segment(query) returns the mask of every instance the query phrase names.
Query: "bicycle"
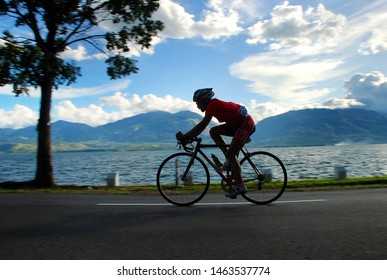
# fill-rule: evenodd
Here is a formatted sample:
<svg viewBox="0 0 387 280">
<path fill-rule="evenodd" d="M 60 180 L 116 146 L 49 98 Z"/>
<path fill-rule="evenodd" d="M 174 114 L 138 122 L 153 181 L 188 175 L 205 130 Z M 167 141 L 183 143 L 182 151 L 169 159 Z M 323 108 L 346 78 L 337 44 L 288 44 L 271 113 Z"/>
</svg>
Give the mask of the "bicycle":
<svg viewBox="0 0 387 280">
<path fill-rule="evenodd" d="M 202 144 L 202 138 L 196 138 L 186 143 L 177 143 L 186 151 L 173 154 L 164 159 L 160 165 L 156 177 L 158 189 L 162 197 L 170 203 L 180 206 L 187 206 L 195 204 L 203 198 L 209 189 L 210 183 L 210 173 L 205 161 L 210 165 L 221 178 L 220 186 L 226 192 L 230 192 L 235 182 L 230 171 L 222 171 L 222 168 L 214 163 L 202 149 L 213 148 L 220 148 L 215 144 Z M 250 153 L 245 145 L 241 150 L 243 157 L 240 161 L 244 183 L 248 190 L 245 194 L 240 194 L 244 199 L 255 204 L 262 205 L 271 203 L 279 198 L 285 190 L 287 183 L 287 174 L 285 166 L 277 156 L 265 151 L 258 151 Z"/>
</svg>

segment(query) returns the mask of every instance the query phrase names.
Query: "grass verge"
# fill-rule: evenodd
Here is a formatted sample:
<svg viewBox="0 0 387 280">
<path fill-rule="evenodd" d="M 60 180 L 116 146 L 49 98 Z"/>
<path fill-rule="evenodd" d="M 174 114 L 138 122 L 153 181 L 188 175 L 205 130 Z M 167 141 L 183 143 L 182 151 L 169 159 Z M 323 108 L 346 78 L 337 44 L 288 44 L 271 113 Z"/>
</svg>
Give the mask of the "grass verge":
<svg viewBox="0 0 387 280">
<path fill-rule="evenodd" d="M 287 185 L 287 190 L 303 191 L 320 190 L 325 190 L 348 189 L 373 188 L 383 188 L 387 187 L 387 176 L 383 177 L 376 177 L 354 178 L 349 178 L 340 180 L 334 179 L 319 179 L 301 180 L 289 181 Z"/>
<path fill-rule="evenodd" d="M 43 188 L 32 184 L 28 182 L 5 182 L 0 184 L 0 193 L 73 193 L 96 194 L 147 194 L 151 195 L 154 194 L 158 195 L 158 191 L 155 185 L 118 186 L 114 187 L 98 186 L 61 185 L 58 185 L 52 188 Z M 304 191 L 327 190 L 352 189 L 371 188 L 387 188 L 387 176 L 383 177 L 350 178 L 342 180 L 330 179 L 318 179 L 300 180 L 288 181 L 287 187 L 286 191 Z M 215 183 L 210 186 L 211 191 L 222 191 L 220 184 Z"/>
</svg>

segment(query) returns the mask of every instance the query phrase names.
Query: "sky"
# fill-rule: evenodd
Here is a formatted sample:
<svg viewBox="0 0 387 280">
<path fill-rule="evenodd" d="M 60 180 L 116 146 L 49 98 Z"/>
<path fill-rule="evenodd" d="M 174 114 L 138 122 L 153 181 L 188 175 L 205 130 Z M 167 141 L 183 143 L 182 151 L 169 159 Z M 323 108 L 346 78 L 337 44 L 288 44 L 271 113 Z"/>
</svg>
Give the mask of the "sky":
<svg viewBox="0 0 387 280">
<path fill-rule="evenodd" d="M 268 117 L 294 110 L 310 108 L 362 108 L 387 113 L 387 34 L 384 29 L 387 18 L 387 0 L 322 0 L 318 1 L 232 0 L 160 0 L 160 7 L 153 17 L 162 21 L 166 28 L 153 39 L 151 48 L 143 50 L 131 45 L 130 57 L 137 60 L 138 73 L 119 80 L 111 80 L 107 75 L 103 56 L 88 46 L 79 43 L 70 47 L 61 56 L 66 59 L 73 60 L 81 67 L 82 75 L 76 82 L 68 87 L 63 86 L 54 92 L 51 112 L 52 122 L 63 120 L 97 126 L 150 111 L 161 110 L 173 113 L 185 110 L 201 113 L 192 101 L 193 92 L 199 88 L 212 87 L 217 98 L 245 105 L 256 122 Z M 9 84 L 0 88 L 0 128 L 18 129 L 37 124 L 40 101 L 40 91 L 32 88 L 29 96 L 15 97 Z M 0 32 L 10 27 L 5 19 L 0 19 Z M 101 29 L 110 30 L 118 27 L 105 25 Z"/>
</svg>

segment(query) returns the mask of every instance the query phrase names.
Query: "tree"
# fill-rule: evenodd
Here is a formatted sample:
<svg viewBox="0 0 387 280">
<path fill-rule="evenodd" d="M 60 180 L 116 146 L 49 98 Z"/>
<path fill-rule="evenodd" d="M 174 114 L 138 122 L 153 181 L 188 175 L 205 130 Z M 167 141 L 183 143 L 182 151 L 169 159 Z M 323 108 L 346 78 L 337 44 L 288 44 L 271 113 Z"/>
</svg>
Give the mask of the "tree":
<svg viewBox="0 0 387 280">
<path fill-rule="evenodd" d="M 152 15 L 159 7 L 158 0 L 11 0 L 0 0 L 0 17 L 12 23 L 17 29 L 3 31 L 0 44 L 0 87 L 11 83 L 16 96 L 29 93 L 29 87 L 40 88 L 41 92 L 41 99 L 39 117 L 37 128 L 38 134 L 37 167 L 34 184 L 44 187 L 51 187 L 55 185 L 52 160 L 50 114 L 52 92 L 62 85 L 69 85 L 75 82 L 81 73 L 74 61 L 66 61 L 59 56 L 68 48 L 75 44 L 83 43 L 91 46 L 98 51 L 106 54 L 107 73 L 111 79 L 118 79 L 137 72 L 136 62 L 127 55 L 130 50 L 129 43 L 145 48 L 149 48 L 153 37 L 164 28 L 162 22 L 152 19 Z M 104 31 L 108 23 L 115 27 L 110 30 Z"/>
</svg>

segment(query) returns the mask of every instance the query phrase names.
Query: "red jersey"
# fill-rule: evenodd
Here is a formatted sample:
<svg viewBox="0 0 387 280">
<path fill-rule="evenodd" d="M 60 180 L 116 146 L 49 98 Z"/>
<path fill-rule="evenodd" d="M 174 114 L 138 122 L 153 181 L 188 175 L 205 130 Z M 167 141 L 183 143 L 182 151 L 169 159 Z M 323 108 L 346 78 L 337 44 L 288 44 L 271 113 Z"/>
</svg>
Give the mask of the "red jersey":
<svg viewBox="0 0 387 280">
<path fill-rule="evenodd" d="M 225 102 L 218 99 L 213 99 L 215 100 L 210 101 L 208 105 L 206 110 L 206 114 L 214 117 L 220 122 L 224 122 L 234 128 L 239 128 L 243 123 L 248 115 L 246 108 L 242 106 L 232 102 Z"/>
</svg>

